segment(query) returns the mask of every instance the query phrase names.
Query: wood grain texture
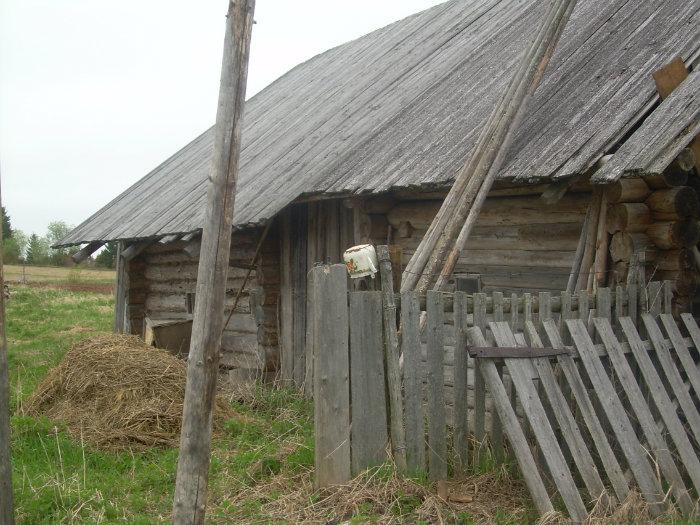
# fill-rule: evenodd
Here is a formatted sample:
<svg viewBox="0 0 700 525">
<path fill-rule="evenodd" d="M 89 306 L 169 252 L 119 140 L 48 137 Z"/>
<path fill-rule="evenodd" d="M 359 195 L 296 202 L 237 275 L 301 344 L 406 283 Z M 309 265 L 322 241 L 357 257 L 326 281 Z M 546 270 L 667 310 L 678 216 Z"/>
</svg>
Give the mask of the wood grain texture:
<svg viewBox="0 0 700 525">
<path fill-rule="evenodd" d="M 608 319 L 595 318 L 594 323 L 597 331 L 605 347 L 617 377 L 626 394 L 626 398 L 641 429 L 653 456 L 667 482 L 671 487 L 671 491 L 680 509 L 685 513 L 692 512 L 694 505 L 664 437 L 658 427 L 650 409 L 646 402 L 645 395 L 638 384 L 633 371 L 625 356 Z"/>
<path fill-rule="evenodd" d="M 622 404 L 597 354 L 593 349 L 593 342 L 586 328 L 580 320 L 568 320 L 567 326 L 571 334 L 583 365 L 593 386 L 594 391 L 607 418 L 609 424 L 635 478 L 643 497 L 649 503 L 651 515 L 659 515 L 663 510 L 664 491 L 648 458 L 647 452 L 638 439 Z"/>
<path fill-rule="evenodd" d="M 350 356 L 351 428 L 351 458 L 352 476 L 357 475 L 368 467 L 382 463 L 387 460 L 387 449 L 388 441 L 383 350 L 382 301 L 381 292 L 355 292 L 350 294 Z"/>
<path fill-rule="evenodd" d="M 420 327 L 420 306 L 417 292 L 403 292 L 401 296 L 401 324 L 402 330 L 401 347 L 404 360 L 404 374 L 403 379 L 407 468 L 411 471 L 425 470 L 425 431 L 422 395 L 422 380 L 420 372 L 421 364 L 419 331 Z"/>
<path fill-rule="evenodd" d="M 240 181 L 234 224 L 240 228 L 266 220 L 302 194 L 358 194 L 398 188 L 447 188 L 475 145 L 477 135 L 503 93 L 533 28 L 541 19 L 547 4 L 536 1 L 460 0 L 441 4 L 321 54 L 296 67 L 246 102 Z M 657 3 L 613 0 L 604 4 L 580 0 L 516 134 L 499 177 L 546 181 L 584 172 L 636 125 L 658 96 L 649 75 L 680 54 L 685 60 L 698 48 L 700 17 L 697 6 L 682 0 L 662 0 Z M 62 243 L 141 238 L 194 231 L 203 227 L 206 182 L 212 154 L 213 131 L 207 130 L 75 229 Z"/>
<path fill-rule="evenodd" d="M 447 433 L 445 413 L 443 365 L 444 360 L 443 339 L 443 308 L 441 292 L 429 291 L 427 295 L 427 321 L 426 330 L 427 352 L 427 402 L 426 406 L 428 423 L 428 472 L 430 481 L 443 480 L 447 478 Z"/>
<path fill-rule="evenodd" d="M 347 298 L 347 278 L 345 265 L 316 266 L 312 271 L 314 283 L 312 301 L 313 330 L 314 382 L 313 397 L 314 405 L 315 449 L 315 487 L 320 488 L 347 482 L 351 477 L 350 434 L 349 350 L 348 346 L 349 316 Z"/>
<path fill-rule="evenodd" d="M 468 394 L 468 358 L 466 333 L 467 325 L 467 295 L 463 292 L 455 292 L 454 305 L 455 344 L 453 364 L 454 386 L 454 424 L 453 445 L 455 457 L 455 470 L 460 473 L 465 473 L 469 462 L 469 428 L 467 398 Z"/>
<path fill-rule="evenodd" d="M 522 430 L 519 419 L 515 413 L 508 395 L 494 364 L 488 360 L 484 360 L 482 367 L 482 374 L 492 396 L 497 413 L 503 423 L 508 438 L 528 489 L 535 505 L 540 514 L 545 514 L 554 510 L 546 488 L 543 482 L 525 436 Z M 485 346 L 487 343 L 479 327 L 472 327 L 467 332 L 470 343 L 474 345 Z"/>
</svg>

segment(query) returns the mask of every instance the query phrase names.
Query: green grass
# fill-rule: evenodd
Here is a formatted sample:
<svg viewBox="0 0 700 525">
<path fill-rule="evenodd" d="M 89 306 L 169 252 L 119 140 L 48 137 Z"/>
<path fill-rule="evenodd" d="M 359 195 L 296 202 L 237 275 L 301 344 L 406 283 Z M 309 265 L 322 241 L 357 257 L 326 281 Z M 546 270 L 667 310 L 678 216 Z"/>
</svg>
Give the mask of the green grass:
<svg viewBox="0 0 700 525">
<path fill-rule="evenodd" d="M 13 478 L 17 519 L 20 524 L 87 523 L 151 524 L 169 522 L 178 452 L 173 449 L 152 450 L 145 453 L 111 453 L 92 450 L 73 439 L 58 425 L 47 420 L 18 415 L 18 406 L 33 390 L 48 370 L 59 362 L 73 342 L 111 329 L 113 300 L 110 295 L 16 286 L 6 308 L 12 393 L 12 440 Z M 232 512 L 250 522 L 267 522 L 257 501 L 246 502 L 244 512 L 227 504 L 227 498 L 239 488 L 260 482 L 281 471 L 292 474 L 310 470 L 313 466 L 313 438 L 310 404 L 291 393 L 260 388 L 247 403 L 233 403 L 242 420 L 229 420 L 222 435 L 216 437 L 213 445 L 208 522 L 229 523 Z"/>
</svg>

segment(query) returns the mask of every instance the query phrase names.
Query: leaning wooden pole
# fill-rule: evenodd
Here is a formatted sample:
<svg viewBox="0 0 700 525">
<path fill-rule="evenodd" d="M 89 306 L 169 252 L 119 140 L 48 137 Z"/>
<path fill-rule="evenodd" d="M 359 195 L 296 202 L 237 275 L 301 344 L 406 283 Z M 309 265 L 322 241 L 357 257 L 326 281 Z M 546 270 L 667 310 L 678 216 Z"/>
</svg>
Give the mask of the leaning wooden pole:
<svg viewBox="0 0 700 525">
<path fill-rule="evenodd" d="M 212 430 L 212 415 L 217 382 L 219 354 L 224 321 L 225 292 L 228 271 L 236 186 L 241 145 L 241 133 L 246 89 L 247 73 L 255 0 L 229 0 L 219 98 L 215 130 L 213 156 L 201 245 L 192 333 L 189 355 L 178 466 L 173 508 L 173 523 L 177 525 L 204 524 Z"/>
<path fill-rule="evenodd" d="M 9 403 L 10 397 L 9 374 L 8 368 L 7 347 L 5 328 L 4 280 L 2 250 L 0 250 L 0 523 L 10 525 L 14 524 L 11 452 Z M 2 228 L 0 228 L 0 246 L 2 246 Z"/>
<path fill-rule="evenodd" d="M 435 278 L 440 274 L 435 288 L 439 289 L 450 277 L 464 248 L 482 205 L 496 177 L 529 100 L 541 79 L 559 38 L 576 4 L 576 0 L 554 0 L 541 27 L 523 58 L 506 92 L 484 128 L 470 159 L 460 173 L 420 246 L 407 266 L 401 290 L 416 289 L 422 292 L 428 289 Z"/>
</svg>

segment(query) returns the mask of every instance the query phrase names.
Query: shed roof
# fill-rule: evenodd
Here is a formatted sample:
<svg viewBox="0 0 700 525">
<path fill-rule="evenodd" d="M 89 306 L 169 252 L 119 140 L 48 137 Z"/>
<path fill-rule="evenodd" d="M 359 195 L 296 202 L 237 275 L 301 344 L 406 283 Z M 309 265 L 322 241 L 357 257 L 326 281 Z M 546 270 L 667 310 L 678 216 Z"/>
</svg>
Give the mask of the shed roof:
<svg viewBox="0 0 700 525">
<path fill-rule="evenodd" d="M 511 78 L 515 66 L 542 18 L 548 3 L 535 0 L 451 0 L 321 54 L 296 67 L 246 102 L 239 180 L 234 222 L 238 228 L 266 222 L 291 202 L 303 195 L 380 193 L 395 188 L 429 188 L 448 186 L 471 152 L 479 132 Z M 688 61 L 700 48 L 700 0 L 579 0 L 543 80 L 531 102 L 499 176 L 524 182 L 562 178 L 585 172 L 640 121 L 657 100 L 651 73 L 678 55 Z M 193 231 L 202 228 L 213 134 L 210 128 L 72 231 L 60 244 L 152 237 Z"/>
</svg>

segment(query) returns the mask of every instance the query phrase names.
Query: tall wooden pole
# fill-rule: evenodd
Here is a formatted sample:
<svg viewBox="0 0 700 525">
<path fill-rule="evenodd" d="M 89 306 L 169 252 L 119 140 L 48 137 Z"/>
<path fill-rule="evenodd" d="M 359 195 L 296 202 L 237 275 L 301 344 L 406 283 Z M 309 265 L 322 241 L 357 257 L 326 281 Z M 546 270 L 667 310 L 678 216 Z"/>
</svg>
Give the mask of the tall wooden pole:
<svg viewBox="0 0 700 525">
<path fill-rule="evenodd" d="M 576 0 L 553 0 L 533 41 L 524 55 L 503 97 L 491 115 L 482 132 L 470 158 L 458 175 L 455 182 L 415 253 L 405 269 L 402 282 L 402 291 L 416 289 L 424 293 L 437 276 L 435 289 L 439 289 L 451 276 L 486 197 L 496 177 L 529 100 L 542 77 L 560 36 L 576 4 Z"/>
<path fill-rule="evenodd" d="M 9 404 L 10 394 L 5 324 L 4 285 L 2 249 L 0 249 L 0 524 L 14 525 L 11 453 L 10 424 Z M 0 248 L 2 247 L 2 228 L 0 228 Z"/>
<path fill-rule="evenodd" d="M 255 0 L 229 0 L 219 98 L 215 130 L 213 157 L 201 245 L 191 343 L 189 355 L 178 466 L 173 508 L 173 523 L 177 525 L 199 525 L 204 523 L 212 433 L 212 416 L 217 382 L 219 354 L 224 323 L 224 308 L 234 209 L 234 203 L 241 143 L 241 133 L 246 89 L 247 73 Z"/>
</svg>

